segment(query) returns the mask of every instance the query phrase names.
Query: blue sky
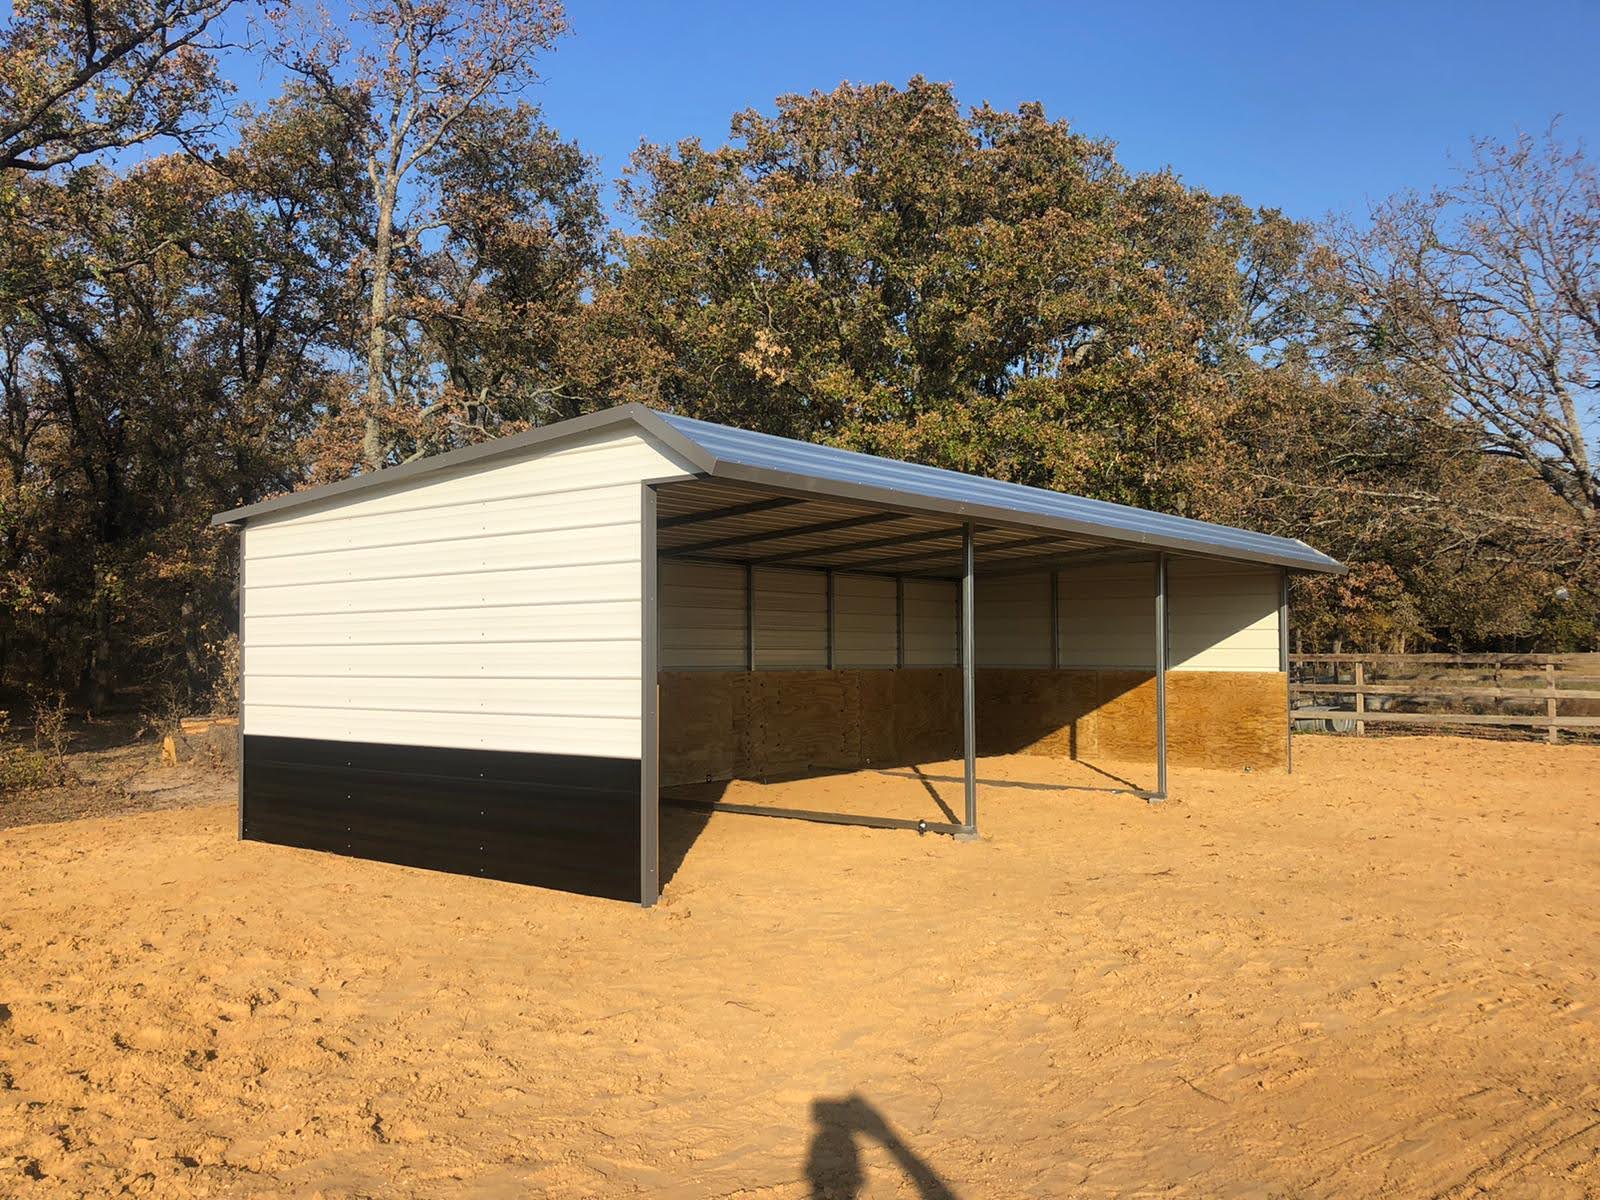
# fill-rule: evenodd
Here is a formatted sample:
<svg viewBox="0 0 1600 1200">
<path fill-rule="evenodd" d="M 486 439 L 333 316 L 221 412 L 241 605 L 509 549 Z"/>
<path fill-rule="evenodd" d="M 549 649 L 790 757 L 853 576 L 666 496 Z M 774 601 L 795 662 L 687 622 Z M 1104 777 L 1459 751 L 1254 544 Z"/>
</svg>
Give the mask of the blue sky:
<svg viewBox="0 0 1600 1200">
<path fill-rule="evenodd" d="M 1189 182 L 1303 218 L 1361 211 L 1393 191 L 1442 181 L 1476 136 L 1508 138 L 1520 130 L 1542 131 L 1557 114 L 1565 137 L 1600 144 L 1600 0 L 1331 3 L 1194 0 L 1189 3 L 1015 3 L 737 2 L 625 3 L 615 0 L 566 0 L 572 31 L 542 63 L 543 81 L 530 92 L 556 128 L 600 159 L 606 178 L 616 177 L 641 139 L 667 143 L 691 135 L 713 144 L 726 140 L 730 115 L 749 106 L 770 110 L 778 94 L 833 88 L 842 81 L 902 83 L 916 73 L 953 84 L 962 102 L 1010 107 L 1034 99 L 1084 132 L 1117 141 L 1122 162 L 1138 171 L 1170 166 Z M 226 65 L 243 98 L 259 98 L 274 87 L 255 63 L 234 55 Z"/>
<path fill-rule="evenodd" d="M 1539 0 L 1517 3 L 1229 3 L 1225 2 L 1052 4 L 727 3 L 628 4 L 609 0 L 567 0 L 573 31 L 547 59 L 535 96 L 555 126 L 601 158 L 608 177 L 616 175 L 640 139 L 724 141 L 731 113 L 750 106 L 769 109 L 779 93 L 833 88 L 842 80 L 902 82 L 916 73 L 954 84 L 962 101 L 1009 107 L 1034 98 L 1084 132 L 1117 140 L 1124 163 L 1138 170 L 1172 165 L 1189 182 L 1312 219 L 1332 210 L 1354 212 L 1396 190 L 1441 180 L 1475 135 L 1507 137 L 1564 113 L 1564 133 L 1594 146 L 1600 131 L 1600 1 Z"/>
</svg>

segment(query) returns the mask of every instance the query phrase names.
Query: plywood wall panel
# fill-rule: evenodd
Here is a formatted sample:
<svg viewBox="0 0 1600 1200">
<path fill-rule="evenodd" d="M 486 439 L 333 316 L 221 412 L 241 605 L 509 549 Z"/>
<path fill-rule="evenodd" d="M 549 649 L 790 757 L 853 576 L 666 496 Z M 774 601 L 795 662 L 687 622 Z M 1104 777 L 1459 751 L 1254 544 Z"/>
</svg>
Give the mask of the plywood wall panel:
<svg viewBox="0 0 1600 1200">
<path fill-rule="evenodd" d="M 678 672 L 662 674 L 662 778 L 666 785 L 723 778 L 768 778 L 799 773 L 947 760 L 961 754 L 961 675 L 955 668 L 897 671 Z M 1134 670 L 1080 670 L 984 669 L 977 675 L 978 753 L 1059 756 L 1103 762 L 1148 762 L 1155 753 L 1155 684 L 1151 673 Z M 1236 769 L 1285 767 L 1285 676 L 1277 672 L 1191 671 L 1168 673 L 1169 759 L 1174 764 Z"/>
<path fill-rule="evenodd" d="M 1132 670 L 1104 670 L 1097 673 L 1097 698 L 1093 718 L 1091 754 L 1110 759 L 1151 759 L 1155 752 L 1155 681 L 1152 673 Z"/>
<path fill-rule="evenodd" d="M 1287 678 L 1282 672 L 1252 672 L 1222 670 L 1172 672 L 1168 681 L 1169 759 L 1175 763 L 1225 769 L 1282 769 L 1287 767 Z"/>
<path fill-rule="evenodd" d="M 1071 756 L 1077 725 L 1087 710 L 1076 707 L 1081 698 L 1069 684 L 1066 673 L 1028 669 L 987 669 L 977 672 L 978 746 L 979 754 L 1007 754 L 1014 753 Z"/>
<path fill-rule="evenodd" d="M 895 688 L 897 671 L 889 670 L 864 670 L 857 672 L 859 691 L 859 740 L 862 766 L 881 766 L 900 762 L 896 747 L 895 708 Z"/>
<path fill-rule="evenodd" d="M 960 672 L 954 669 L 899 670 L 894 676 L 894 718 L 896 755 L 903 761 L 910 762 L 944 759 L 961 756 L 962 718 Z"/>
<path fill-rule="evenodd" d="M 757 672 L 751 678 L 748 695 L 748 756 L 753 775 L 762 778 L 825 769 L 855 769 L 860 763 L 859 673 L 851 671 L 789 671 L 785 672 Z"/>
<path fill-rule="evenodd" d="M 731 778 L 735 774 L 737 757 L 737 731 L 735 721 L 735 694 L 742 696 L 741 680 L 733 673 L 687 672 L 660 675 L 660 774 L 662 786 Z"/>
</svg>

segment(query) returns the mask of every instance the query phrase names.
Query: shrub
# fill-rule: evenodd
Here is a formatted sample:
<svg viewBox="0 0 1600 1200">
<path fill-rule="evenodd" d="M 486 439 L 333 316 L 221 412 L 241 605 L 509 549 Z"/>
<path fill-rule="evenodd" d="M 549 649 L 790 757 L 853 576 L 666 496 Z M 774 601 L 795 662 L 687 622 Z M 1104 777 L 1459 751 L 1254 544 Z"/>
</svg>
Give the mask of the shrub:
<svg viewBox="0 0 1600 1200">
<path fill-rule="evenodd" d="M 0 710 L 0 792 L 28 790 L 56 786 L 66 782 L 68 775 L 65 763 L 65 709 L 64 700 L 57 709 L 45 714 L 43 724 L 36 718 L 35 731 L 36 747 L 18 745 L 10 742 L 11 725 L 9 711 Z M 49 750 L 41 749 L 38 744 L 42 740 L 50 746 Z"/>
</svg>

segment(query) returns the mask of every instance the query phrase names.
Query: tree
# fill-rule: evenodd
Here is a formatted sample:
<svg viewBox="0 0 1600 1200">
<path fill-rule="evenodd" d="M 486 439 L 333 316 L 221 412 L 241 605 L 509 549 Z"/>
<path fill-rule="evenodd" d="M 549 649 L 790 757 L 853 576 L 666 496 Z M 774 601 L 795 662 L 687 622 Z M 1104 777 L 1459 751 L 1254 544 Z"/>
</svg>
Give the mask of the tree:
<svg viewBox="0 0 1600 1200">
<path fill-rule="evenodd" d="M 289 24 L 296 16 L 287 13 L 281 23 L 287 40 L 279 58 L 360 131 L 362 185 L 370 202 L 370 224 L 362 230 L 368 249 L 369 318 L 367 331 L 364 460 L 370 470 L 385 464 L 395 445 L 385 410 L 387 397 L 401 391 L 390 377 L 396 256 L 415 256 L 424 250 L 424 239 L 437 225 L 426 195 L 407 195 L 414 178 L 459 126 L 484 107 L 524 89 L 534 78 L 535 53 L 549 48 L 566 26 L 560 0 L 360 0 L 350 6 L 349 19 L 370 41 L 359 45 L 324 13 L 314 26 Z"/>
<path fill-rule="evenodd" d="M 1009 113 L 985 106 L 963 113 L 948 87 L 914 78 L 905 88 L 875 85 L 780 98 L 775 117 L 749 111 L 734 118 L 731 143 L 711 151 L 694 142 L 638 152 L 622 190 L 639 231 L 618 239 L 619 265 L 592 312 L 591 389 L 764 429 L 1109 498 L 1192 511 L 1213 472 L 1202 466 L 1230 402 L 1231 375 L 1257 369 L 1253 358 L 1290 334 L 1289 296 L 1269 266 L 1271 240 L 1303 237 L 1289 222 L 1185 185 L 1169 173 L 1133 176 L 1116 164 L 1111 144 L 1084 137 L 1031 104 Z"/>
<path fill-rule="evenodd" d="M 1326 649 L 1337 639 L 1351 649 L 1388 650 L 1401 638 L 1413 649 L 1432 640 L 1459 649 L 1531 646 L 1553 618 L 1564 624 L 1560 644 L 1579 648 L 1581 622 L 1571 621 L 1592 592 L 1570 569 L 1572 521 L 1562 505 L 1523 462 L 1482 454 L 1474 426 L 1451 413 L 1447 403 L 1373 386 L 1369 378 L 1324 375 L 1301 362 L 1253 376 L 1227 426 L 1228 459 L 1218 463 L 1217 519 L 1307 540 L 1352 565 L 1357 578 L 1350 587 L 1307 579 L 1295 582 L 1295 627 L 1310 645 Z M 1362 590 L 1381 567 L 1385 586 L 1380 595 Z M 1581 594 L 1577 605 L 1551 603 L 1563 589 Z M 1395 618 L 1385 633 L 1369 619 L 1381 611 Z M 1404 597 L 1385 590 L 1395 583 L 1404 589 Z"/>
<path fill-rule="evenodd" d="M 426 168 L 442 228 L 439 245 L 414 260 L 411 311 L 421 332 L 415 348 L 421 361 L 414 373 L 437 381 L 432 402 L 418 413 L 402 454 L 506 433 L 581 413 L 596 403 L 579 390 L 572 350 L 578 343 L 585 296 L 604 260 L 604 221 L 593 162 L 548 127 L 535 107 L 524 105 L 480 109 L 457 124 Z"/>
<path fill-rule="evenodd" d="M 1590 427 L 1597 384 L 1600 248 L 1594 171 L 1581 154 L 1567 153 L 1552 139 L 1521 138 L 1508 147 L 1482 141 L 1455 183 L 1425 195 L 1406 193 L 1377 206 L 1367 227 L 1336 221 L 1304 265 L 1320 296 L 1298 371 L 1277 373 L 1236 415 L 1231 440 L 1245 451 L 1244 503 L 1277 530 L 1311 538 L 1339 557 L 1390 569 L 1403 584 L 1431 637 L 1450 647 L 1585 648 L 1594 642 L 1600 605 L 1600 530 Z M 1359 624 L 1352 591 L 1324 586 L 1315 598 L 1302 586 L 1297 601 L 1327 616 L 1348 600 L 1343 619 Z"/>
<path fill-rule="evenodd" d="M 1455 183 L 1426 194 L 1404 193 L 1377 207 L 1366 231 L 1345 224 L 1337 230 L 1339 284 L 1344 300 L 1341 324 L 1331 339 L 1337 369 L 1363 374 L 1378 386 L 1444 402 L 1435 420 L 1468 422 L 1482 453 L 1515 461 L 1559 500 L 1570 522 L 1573 564 L 1600 556 L 1600 484 L 1592 423 L 1600 393 L 1600 178 L 1582 150 L 1567 150 L 1552 132 L 1541 140 L 1524 135 L 1507 145 L 1481 140 Z"/>
<path fill-rule="evenodd" d="M 214 25 L 237 0 L 34 0 L 16 5 L 13 19 L 0 33 L 0 184 L 7 170 L 42 173 L 100 151 L 139 145 L 164 136 L 183 137 L 205 128 L 212 103 L 223 88 L 212 57 Z"/>
<path fill-rule="evenodd" d="M 231 540 L 207 528 L 208 513 L 300 481 L 305 446 L 349 384 L 332 366 L 342 347 L 343 283 L 354 255 L 334 217 L 338 203 L 317 188 L 345 147 L 338 118 L 293 98 L 248 125 L 240 147 L 212 164 L 179 155 L 159 157 L 119 176 L 103 168 L 86 168 L 69 181 L 28 180 L 27 228 L 51 234 L 50 255 L 82 264 L 74 283 L 29 294 L 0 324 L 0 426 L 7 473 L 0 481 L 0 634 L 10 675 L 84 691 L 91 706 L 104 706 L 117 682 L 134 676 L 190 694 L 205 691 L 213 660 L 207 650 L 225 635 L 232 583 Z"/>
</svg>

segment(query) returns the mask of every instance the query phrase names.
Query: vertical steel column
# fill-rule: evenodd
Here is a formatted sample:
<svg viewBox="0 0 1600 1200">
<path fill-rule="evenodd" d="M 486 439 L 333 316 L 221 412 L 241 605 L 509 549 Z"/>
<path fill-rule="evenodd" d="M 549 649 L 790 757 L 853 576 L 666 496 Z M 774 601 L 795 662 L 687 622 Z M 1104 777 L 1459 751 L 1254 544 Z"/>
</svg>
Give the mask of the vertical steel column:
<svg viewBox="0 0 1600 1200">
<path fill-rule="evenodd" d="M 1155 638 L 1156 730 L 1157 785 L 1149 800 L 1163 800 L 1167 798 L 1168 782 L 1167 745 L 1167 681 L 1169 638 L 1167 579 L 1167 555 L 1163 553 L 1157 555 L 1155 571 Z"/>
<path fill-rule="evenodd" d="M 906 665 L 906 617 L 905 594 L 905 579 L 902 574 L 895 577 L 896 590 L 896 669 L 903 669 Z"/>
<path fill-rule="evenodd" d="M 754 587 L 754 567 L 747 562 L 744 567 L 744 592 L 746 628 L 745 633 L 746 640 L 745 653 L 746 662 L 745 669 L 749 672 L 754 672 L 756 668 L 756 645 Z"/>
<path fill-rule="evenodd" d="M 960 655 L 962 674 L 963 735 L 965 811 L 964 831 L 969 836 L 977 835 L 975 704 L 975 554 L 973 529 L 970 523 L 963 526 L 963 571 L 961 597 Z"/>
<path fill-rule="evenodd" d="M 1289 612 L 1288 596 L 1289 590 L 1289 573 L 1286 567 L 1280 570 L 1280 601 L 1278 613 L 1279 669 L 1285 675 L 1286 690 L 1286 772 L 1293 774 L 1293 727 L 1291 679 Z"/>
<path fill-rule="evenodd" d="M 1061 668 L 1060 655 L 1060 570 L 1052 568 L 1050 574 L 1049 602 L 1050 614 L 1050 630 L 1049 637 L 1051 670 L 1057 670 Z"/>
<path fill-rule="evenodd" d="M 640 623 L 641 644 L 640 805 L 640 904 L 645 907 L 653 906 L 659 898 L 659 823 L 660 809 L 659 786 L 659 739 L 657 495 L 653 487 L 646 485 L 642 488 L 641 527 L 641 592 Z"/>
<path fill-rule="evenodd" d="M 826 654 L 827 670 L 832 671 L 837 668 L 836 641 L 836 579 L 834 570 L 830 568 L 826 570 Z"/>
</svg>

